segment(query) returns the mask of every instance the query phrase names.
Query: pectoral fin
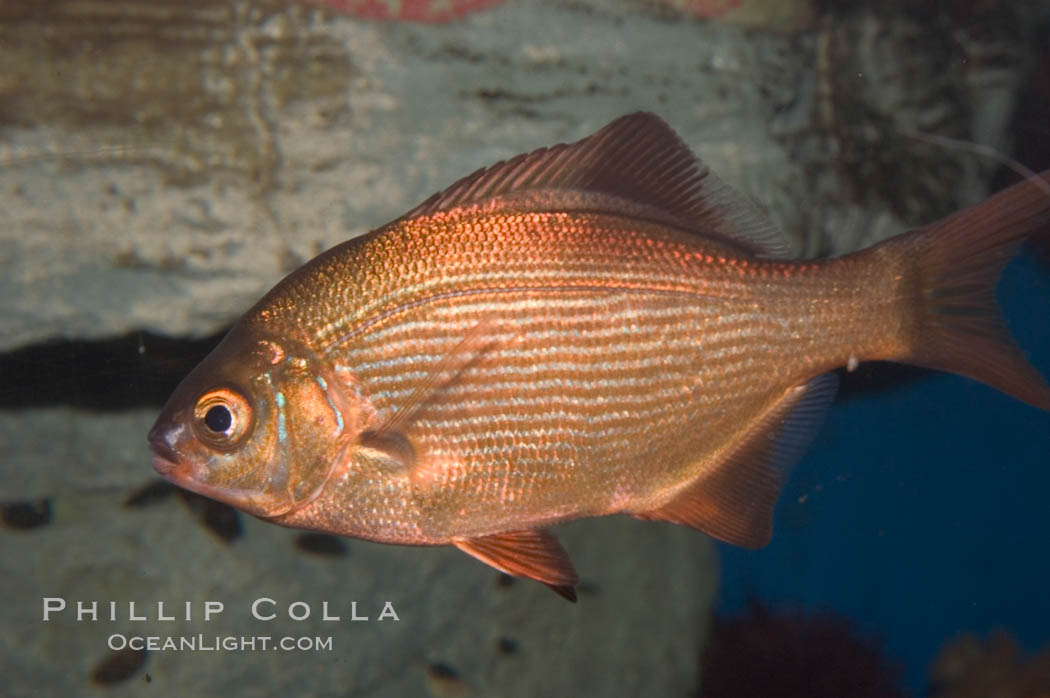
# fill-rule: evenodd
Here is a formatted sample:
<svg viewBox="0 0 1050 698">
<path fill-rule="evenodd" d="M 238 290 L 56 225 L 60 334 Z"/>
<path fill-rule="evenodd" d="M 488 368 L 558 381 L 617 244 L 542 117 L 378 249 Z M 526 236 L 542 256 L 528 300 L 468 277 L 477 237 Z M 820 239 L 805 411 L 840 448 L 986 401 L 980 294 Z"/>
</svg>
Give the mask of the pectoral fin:
<svg viewBox="0 0 1050 698">
<path fill-rule="evenodd" d="M 418 416 L 429 406 L 440 402 L 449 387 L 453 385 L 468 368 L 493 346 L 496 322 L 486 320 L 478 323 L 468 331 L 464 338 L 443 357 L 414 391 L 402 406 L 385 422 L 375 431 L 382 432 L 404 432 Z"/>
<path fill-rule="evenodd" d="M 456 383 L 468 368 L 494 345 L 495 322 L 483 320 L 471 328 L 460 342 L 441 358 L 403 403 L 391 414 L 372 429 L 363 432 L 358 441 L 359 447 L 368 449 L 387 470 L 400 472 L 410 478 L 416 492 L 425 492 L 441 482 L 448 464 L 426 458 L 426 454 L 417 453 L 412 438 L 411 430 L 414 423 L 427 408 L 440 405 L 450 398 L 449 388 Z"/>
<path fill-rule="evenodd" d="M 531 578 L 541 582 L 563 597 L 573 602 L 577 600 L 575 589 L 578 578 L 568 555 L 554 536 L 543 530 L 522 530 L 475 538 L 454 539 L 453 544 L 464 552 L 505 573 L 514 576 Z"/>
<path fill-rule="evenodd" d="M 803 385 L 790 389 L 754 426 L 742 441 L 729 450 L 718 465 L 704 473 L 668 503 L 654 510 L 635 513 L 636 518 L 667 521 L 692 527 L 725 542 L 749 548 L 761 547 L 770 540 L 774 508 L 789 468 L 798 460 L 823 422 L 826 411 L 836 393 L 838 382 L 836 374 L 825 374 Z"/>
</svg>

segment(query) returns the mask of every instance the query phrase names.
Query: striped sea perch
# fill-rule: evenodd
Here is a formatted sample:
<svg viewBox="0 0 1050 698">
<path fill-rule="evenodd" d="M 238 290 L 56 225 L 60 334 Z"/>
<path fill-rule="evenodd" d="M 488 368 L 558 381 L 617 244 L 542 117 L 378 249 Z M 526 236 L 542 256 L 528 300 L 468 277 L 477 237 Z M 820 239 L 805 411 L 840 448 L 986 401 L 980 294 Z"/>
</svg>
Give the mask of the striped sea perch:
<svg viewBox="0 0 1050 698">
<path fill-rule="evenodd" d="M 282 525 L 399 544 L 453 545 L 508 574 L 536 578 L 572 600 L 577 577 L 565 552 L 544 526 L 578 518 L 622 514 L 689 525 L 727 542 L 760 547 L 770 538 L 772 512 L 786 472 L 814 435 L 836 390 L 835 368 L 875 359 L 903 362 L 963 373 L 1042 409 L 1050 409 L 1050 388 L 1006 335 L 993 294 L 1002 268 L 1025 237 L 1050 224 L 1050 199 L 1038 182 L 1023 182 L 966 211 L 851 255 L 825 260 L 791 260 L 788 243 L 751 203 L 719 181 L 657 116 L 641 113 L 620 118 L 582 142 L 542 149 L 478 171 L 386 226 L 341 244 L 294 271 L 247 312 L 218 347 L 177 388 L 149 435 L 156 470 L 176 484 Z"/>
</svg>

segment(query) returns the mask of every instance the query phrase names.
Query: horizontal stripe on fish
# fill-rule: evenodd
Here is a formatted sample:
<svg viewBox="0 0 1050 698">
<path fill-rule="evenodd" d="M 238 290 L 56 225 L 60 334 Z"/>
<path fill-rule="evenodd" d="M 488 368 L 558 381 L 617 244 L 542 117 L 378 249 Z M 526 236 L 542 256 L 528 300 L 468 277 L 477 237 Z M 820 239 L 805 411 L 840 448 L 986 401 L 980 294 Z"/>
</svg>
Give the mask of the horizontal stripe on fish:
<svg viewBox="0 0 1050 698">
<path fill-rule="evenodd" d="M 398 304 L 420 302 L 421 296 L 432 300 L 449 293 L 448 298 L 461 298 L 472 293 L 501 289 L 509 293 L 539 287 L 592 289 L 596 287 L 661 291 L 730 299 L 754 294 L 748 283 L 758 279 L 798 282 L 813 274 L 816 265 L 787 265 L 779 263 L 735 259 L 722 249 L 713 254 L 681 241 L 667 242 L 662 247 L 648 244 L 643 236 L 651 229 L 654 234 L 668 234 L 645 223 L 637 235 L 608 236 L 608 229 L 621 229 L 625 221 L 596 216 L 594 226 L 584 231 L 553 227 L 532 229 L 521 241 L 502 239 L 475 239 L 469 244 L 457 243 L 457 256 L 432 255 L 426 263 L 388 267 L 390 285 L 386 290 L 382 274 L 367 280 L 373 293 L 354 306 L 355 314 L 325 326 L 318 342 L 323 346 L 346 339 L 334 337 L 341 329 L 351 336 L 357 329 L 344 329 L 364 318 L 373 318 L 384 312 L 396 312 Z M 504 246 L 514 256 L 504 264 L 495 264 L 479 274 L 475 260 L 479 257 L 497 256 Z M 446 233 L 422 230 L 413 231 L 439 250 L 443 238 L 455 239 L 460 233 L 454 228 Z M 384 240 L 379 247 L 410 243 L 393 239 L 399 234 L 410 240 L 411 232 L 391 231 L 391 239 Z M 316 271 L 323 276 L 338 276 L 338 267 Z M 683 275 L 683 269 L 699 272 L 695 276 Z M 548 250 L 542 243 L 549 238 L 554 238 Z M 522 259 L 522 249 L 533 251 Z M 637 256 L 640 266 L 630 264 Z M 497 226 L 495 217 L 486 222 Z M 559 267 L 560 259 L 570 260 Z"/>
</svg>

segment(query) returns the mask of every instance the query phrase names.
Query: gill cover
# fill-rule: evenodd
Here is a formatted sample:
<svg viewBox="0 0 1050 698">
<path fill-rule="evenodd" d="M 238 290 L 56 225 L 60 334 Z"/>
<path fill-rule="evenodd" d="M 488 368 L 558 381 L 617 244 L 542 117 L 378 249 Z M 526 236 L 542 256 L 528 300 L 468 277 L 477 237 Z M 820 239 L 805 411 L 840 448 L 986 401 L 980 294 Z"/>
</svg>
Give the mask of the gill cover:
<svg viewBox="0 0 1050 698">
<path fill-rule="evenodd" d="M 261 336 L 240 325 L 182 382 L 160 416 L 150 435 L 157 471 L 181 487 L 224 502 L 256 516 L 271 518 L 288 514 L 316 499 L 334 472 L 346 460 L 348 448 L 363 428 L 364 418 L 371 414 L 367 400 L 349 377 L 320 361 L 310 348 L 295 341 Z"/>
<path fill-rule="evenodd" d="M 270 368 L 258 377 L 258 391 L 267 395 L 266 402 L 269 408 L 267 458 L 259 460 L 259 488 L 248 504 L 255 514 L 270 518 L 285 515 L 307 504 L 317 497 L 338 467 L 345 464 L 348 448 L 362 427 L 356 417 L 361 411 L 356 400 L 346 393 L 341 375 L 322 364 L 308 347 L 296 343 L 267 341 L 260 344 L 261 351 L 270 356 Z"/>
</svg>

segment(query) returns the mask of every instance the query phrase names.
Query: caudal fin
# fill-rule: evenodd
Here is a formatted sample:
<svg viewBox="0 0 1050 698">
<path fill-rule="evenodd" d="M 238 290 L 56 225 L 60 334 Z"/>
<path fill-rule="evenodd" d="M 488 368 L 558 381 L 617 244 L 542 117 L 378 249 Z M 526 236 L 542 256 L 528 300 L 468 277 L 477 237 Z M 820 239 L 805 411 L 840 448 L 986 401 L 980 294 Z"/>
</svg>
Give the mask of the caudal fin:
<svg viewBox="0 0 1050 698">
<path fill-rule="evenodd" d="M 1039 408 L 1050 411 L 1050 386 L 1025 357 L 1008 332 L 996 301 L 995 290 L 1002 271 L 1027 237 L 1050 232 L 1050 170 L 1032 179 L 1021 182 L 968 209 L 894 240 L 889 243 L 903 246 L 901 252 L 914 257 L 918 266 L 920 307 L 908 362 L 964 375 L 984 383 Z"/>
</svg>

